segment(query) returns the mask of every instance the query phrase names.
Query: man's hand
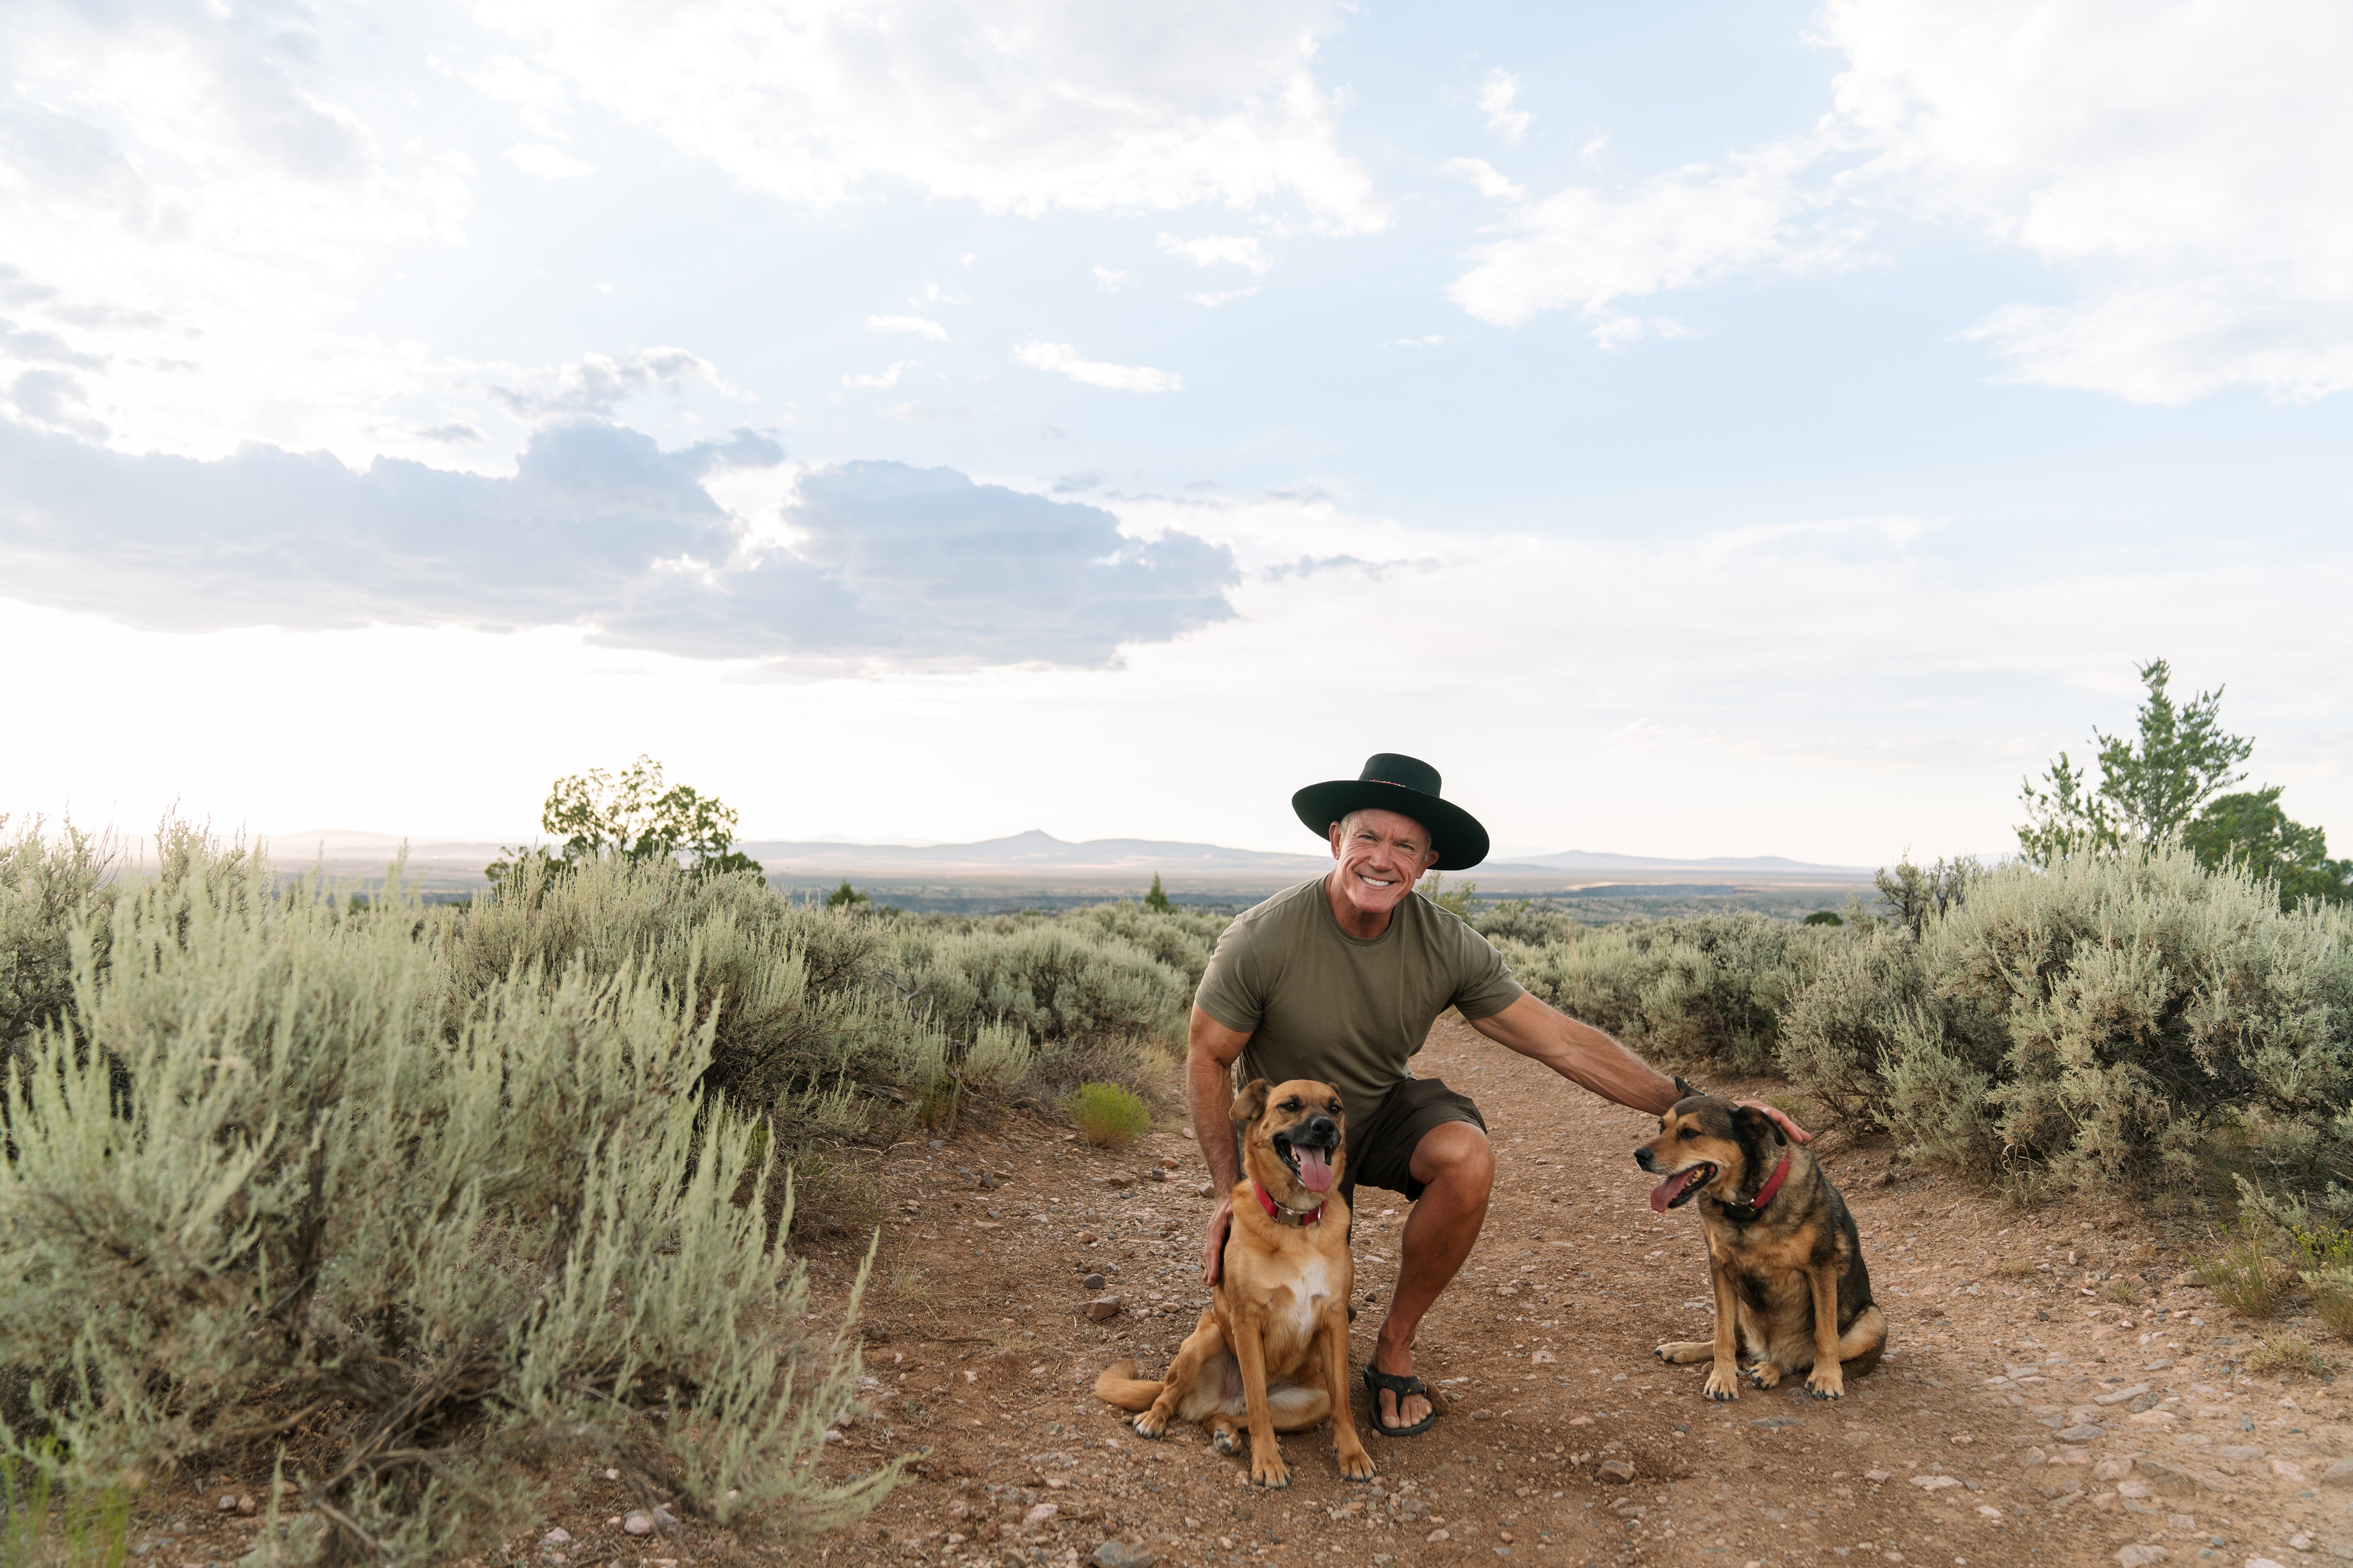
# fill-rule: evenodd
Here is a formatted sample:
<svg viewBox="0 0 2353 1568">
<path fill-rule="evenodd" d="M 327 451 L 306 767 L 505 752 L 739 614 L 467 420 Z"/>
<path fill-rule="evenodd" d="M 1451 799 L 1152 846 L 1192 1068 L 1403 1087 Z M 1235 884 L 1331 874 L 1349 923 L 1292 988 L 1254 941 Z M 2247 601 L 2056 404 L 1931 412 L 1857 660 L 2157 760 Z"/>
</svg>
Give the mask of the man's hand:
<svg viewBox="0 0 2353 1568">
<path fill-rule="evenodd" d="M 1736 1104 L 1758 1110 L 1773 1121 L 1791 1142 L 1801 1144 L 1810 1142 L 1810 1133 L 1799 1127 L 1781 1110 L 1765 1102 L 1751 1100 L 1735 1101 Z"/>
<path fill-rule="evenodd" d="M 1214 1288 L 1219 1283 L 1222 1274 L 1222 1256 L 1232 1223 L 1233 1210 L 1229 1194 L 1219 1200 L 1208 1226 L 1203 1247 L 1203 1283 Z"/>
</svg>

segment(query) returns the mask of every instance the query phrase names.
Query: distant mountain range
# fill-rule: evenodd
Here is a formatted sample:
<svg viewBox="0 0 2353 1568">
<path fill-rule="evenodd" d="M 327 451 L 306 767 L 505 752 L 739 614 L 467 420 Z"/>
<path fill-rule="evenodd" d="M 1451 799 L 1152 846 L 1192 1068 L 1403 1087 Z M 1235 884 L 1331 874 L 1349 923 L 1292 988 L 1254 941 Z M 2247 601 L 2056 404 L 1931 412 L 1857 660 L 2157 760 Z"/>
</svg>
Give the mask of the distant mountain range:
<svg viewBox="0 0 2353 1568">
<path fill-rule="evenodd" d="M 1253 873 L 1306 877 L 1330 865 L 1327 855 L 1261 852 L 1198 843 L 1128 838 L 1067 842 L 1038 829 L 974 843 L 925 846 L 856 844 L 825 841 L 750 840 L 738 846 L 773 875 L 816 872 L 913 875 L 1092 871 Z M 1580 873 L 1703 871 L 1765 877 L 1830 877 L 1868 879 L 1868 868 L 1812 864 L 1775 856 L 1680 859 L 1573 850 L 1488 862 L 1469 874 L 1553 876 Z M 317 858 L 332 862 L 389 859 L 403 841 L 396 836 L 342 828 L 265 836 L 278 862 L 288 868 Z M 410 859 L 419 863 L 486 862 L 501 852 L 497 842 L 436 841 L 409 840 Z"/>
</svg>

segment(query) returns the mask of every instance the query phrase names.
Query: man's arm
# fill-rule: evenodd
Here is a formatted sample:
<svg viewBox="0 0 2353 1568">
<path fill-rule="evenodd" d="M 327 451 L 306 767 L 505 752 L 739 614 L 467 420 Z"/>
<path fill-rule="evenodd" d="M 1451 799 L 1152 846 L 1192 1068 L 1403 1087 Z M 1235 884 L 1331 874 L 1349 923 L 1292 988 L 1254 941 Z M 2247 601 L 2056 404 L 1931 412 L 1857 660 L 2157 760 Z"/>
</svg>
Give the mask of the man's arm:
<svg viewBox="0 0 2353 1568">
<path fill-rule="evenodd" d="M 1230 1069 L 1251 1036 L 1220 1025 L 1197 1004 L 1191 1010 L 1187 1069 L 1187 1100 L 1197 1141 L 1202 1150 L 1218 1202 L 1204 1240 L 1203 1282 L 1215 1286 L 1221 1273 L 1223 1248 L 1231 1219 L 1230 1190 L 1240 1180 L 1239 1160 L 1229 1118 L 1234 1098 Z"/>
<path fill-rule="evenodd" d="M 1678 1100 L 1674 1079 L 1656 1070 L 1607 1033 L 1561 1014 L 1533 994 L 1524 994 L 1500 1013 L 1471 1022 L 1472 1027 L 1489 1038 L 1551 1068 L 1560 1075 L 1616 1103 L 1662 1116 Z M 1796 1142 L 1809 1142 L 1810 1136 L 1776 1108 L 1759 1105 Z"/>
</svg>

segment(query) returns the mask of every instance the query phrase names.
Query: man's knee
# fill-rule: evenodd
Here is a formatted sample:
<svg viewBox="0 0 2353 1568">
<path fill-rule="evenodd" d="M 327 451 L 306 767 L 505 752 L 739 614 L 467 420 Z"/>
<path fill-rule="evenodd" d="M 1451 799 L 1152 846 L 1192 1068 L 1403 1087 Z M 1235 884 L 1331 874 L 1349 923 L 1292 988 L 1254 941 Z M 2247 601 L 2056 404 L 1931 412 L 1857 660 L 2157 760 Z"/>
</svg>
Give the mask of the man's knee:
<svg viewBox="0 0 2353 1568">
<path fill-rule="evenodd" d="M 1491 1191 L 1494 1170 L 1494 1159 L 1491 1144 L 1481 1129 L 1468 1121 L 1448 1121 L 1431 1129 L 1417 1142 L 1410 1162 L 1411 1175 L 1426 1188 L 1440 1187 L 1466 1198 L 1482 1199 Z"/>
</svg>

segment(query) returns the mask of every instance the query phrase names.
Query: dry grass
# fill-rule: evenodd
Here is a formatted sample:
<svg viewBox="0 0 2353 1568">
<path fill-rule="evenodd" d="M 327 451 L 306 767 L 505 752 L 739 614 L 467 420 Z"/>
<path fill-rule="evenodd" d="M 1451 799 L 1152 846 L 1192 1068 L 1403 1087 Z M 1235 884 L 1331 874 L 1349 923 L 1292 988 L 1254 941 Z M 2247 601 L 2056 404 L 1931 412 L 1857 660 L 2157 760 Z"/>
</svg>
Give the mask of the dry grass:
<svg viewBox="0 0 2353 1568">
<path fill-rule="evenodd" d="M 2221 1233 L 2222 1245 L 2214 1256 L 2198 1258 L 2194 1265 L 2200 1282 L 2232 1310 L 2248 1318 L 2264 1318 L 2276 1309 L 2288 1274 L 2284 1262 L 2277 1256 L 2271 1234 L 2253 1220 L 2245 1220 L 2235 1235 L 2227 1229 Z"/>
<path fill-rule="evenodd" d="M 2138 1301 L 2140 1291 L 2130 1280 L 2114 1279 L 2105 1283 L 2101 1290 L 2104 1300 L 2125 1305 L 2133 1305 Z"/>
<path fill-rule="evenodd" d="M 1100 1147 L 1124 1148 L 1150 1129 L 1151 1116 L 1143 1100 L 1132 1091 L 1113 1084 L 1087 1081 L 1075 1089 L 1065 1103 L 1071 1121 L 1087 1142 Z"/>
<path fill-rule="evenodd" d="M 2322 1377 L 2329 1375 L 2329 1363 L 2302 1331 L 2290 1330 L 2275 1335 L 2257 1334 L 2258 1347 L 2248 1354 L 2246 1365 L 2256 1373 Z"/>
</svg>

